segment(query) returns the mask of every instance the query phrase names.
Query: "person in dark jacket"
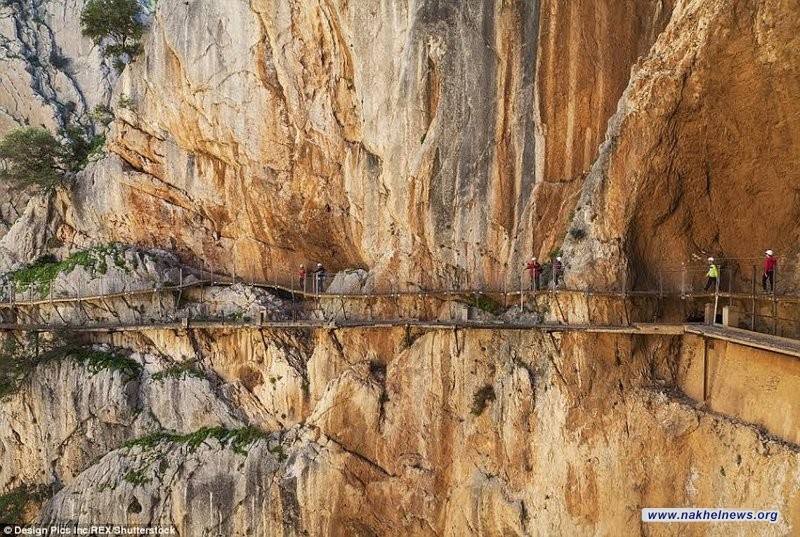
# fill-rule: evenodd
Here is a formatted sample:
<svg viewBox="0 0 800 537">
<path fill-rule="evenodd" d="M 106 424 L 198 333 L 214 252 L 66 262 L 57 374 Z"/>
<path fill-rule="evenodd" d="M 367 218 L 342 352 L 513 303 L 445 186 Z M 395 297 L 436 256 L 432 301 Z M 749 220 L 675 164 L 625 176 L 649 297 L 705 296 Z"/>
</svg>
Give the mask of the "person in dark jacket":
<svg viewBox="0 0 800 537">
<path fill-rule="evenodd" d="M 326 271 L 322 263 L 318 263 L 314 272 L 315 276 L 315 292 L 320 293 L 324 291 L 324 284 L 326 275 Z"/>
<path fill-rule="evenodd" d="M 762 287 L 764 292 L 767 293 L 767 282 L 769 279 L 770 287 L 770 292 L 774 292 L 774 273 L 777 265 L 777 261 L 773 254 L 773 251 L 768 249 L 765 253 L 766 256 L 764 260 L 764 272 L 762 278 Z"/>
<path fill-rule="evenodd" d="M 553 279 L 555 287 L 558 287 L 563 277 L 564 269 L 562 257 L 558 256 L 553 263 Z"/>
<path fill-rule="evenodd" d="M 531 290 L 536 291 L 540 289 L 540 277 L 542 273 L 542 267 L 540 263 L 538 263 L 537 258 L 533 257 L 527 264 L 525 270 L 529 271 L 530 274 L 531 284 L 530 283 Z"/>
</svg>

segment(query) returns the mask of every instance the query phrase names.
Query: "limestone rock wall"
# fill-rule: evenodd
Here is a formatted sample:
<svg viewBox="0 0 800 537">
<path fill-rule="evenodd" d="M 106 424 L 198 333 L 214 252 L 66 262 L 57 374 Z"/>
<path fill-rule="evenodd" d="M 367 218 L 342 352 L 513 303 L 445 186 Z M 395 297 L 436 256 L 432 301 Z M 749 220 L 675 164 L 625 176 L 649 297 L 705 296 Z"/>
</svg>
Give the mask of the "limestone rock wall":
<svg viewBox="0 0 800 537">
<path fill-rule="evenodd" d="M 76 193 L 75 228 L 93 230 L 92 241 L 103 237 L 174 248 L 187 257 L 259 277 L 318 259 L 330 267 L 363 266 L 394 280 L 393 285 L 449 283 L 469 272 L 475 283 L 498 283 L 508 272 L 514 279 L 524 258 L 533 252 L 545 254 L 561 241 L 585 170 L 590 166 L 610 115 L 628 79 L 630 65 L 647 50 L 670 16 L 671 3 L 650 1 L 593 3 L 561 9 L 559 2 L 487 2 L 475 4 L 279 1 L 258 0 L 248 3 L 160 1 L 145 46 L 146 54 L 126 70 L 115 91 L 121 103 L 110 149 L 114 156 L 89 170 Z M 610 36 L 609 26 L 618 19 L 625 20 Z"/>
<path fill-rule="evenodd" d="M 795 1 L 744 1 L 718 2 L 691 1 L 682 2 L 645 60 L 638 64 L 610 125 L 608 138 L 587 180 L 572 226 L 588 233 L 585 239 L 568 238 L 567 253 L 573 268 L 567 281 L 599 288 L 617 286 L 626 273 L 633 285 L 652 286 L 658 271 L 695 258 L 702 264 L 707 256 L 732 259 L 736 285 L 749 289 L 752 265 L 758 265 L 756 275 L 760 280 L 761 258 L 766 247 L 776 251 L 783 271 L 782 292 L 796 290 L 798 281 L 798 232 L 800 175 L 797 125 L 800 118 L 798 62 L 800 15 Z M 668 284 L 680 279 L 680 272 L 674 272 Z"/>
<path fill-rule="evenodd" d="M 241 453 L 211 440 L 194 451 L 181 446 L 113 451 L 89 468 L 57 494 L 41 515 L 43 521 L 90 520 L 104 513 L 135 523 L 161 523 L 190 528 L 189 534 L 209 528 L 240 536 L 255 527 L 276 528 L 280 520 L 285 534 L 381 535 L 548 534 L 648 534 L 639 519 L 641 506 L 726 505 L 781 510 L 781 522 L 756 528 L 763 535 L 788 535 L 797 527 L 800 496 L 800 455 L 793 446 L 771 440 L 754 428 L 698 409 L 673 388 L 678 379 L 680 338 L 475 330 L 411 332 L 400 329 L 345 329 L 302 334 L 277 331 L 195 331 L 194 337 L 166 332 L 110 336 L 117 345 L 168 347 L 183 357 L 200 356 L 204 365 L 211 363 L 227 386 L 237 387 L 252 400 L 245 408 L 258 407 L 275 422 L 259 421 L 272 435 Z M 666 535 L 746 535 L 753 527 L 684 527 L 664 530 Z M 121 478 L 132 470 L 143 471 L 136 484 Z"/>
<path fill-rule="evenodd" d="M 85 0 L 42 1 L 38 0 L 10 0 L 0 4 L 0 65 L 2 69 L 0 80 L 0 138 L 12 129 L 24 125 L 42 127 L 54 132 L 72 121 L 90 122 L 87 116 L 96 105 L 109 105 L 116 74 L 102 63 L 97 47 L 81 35 L 79 19 Z M 21 193 L 8 191 L 7 185 L 0 183 L 0 238 L 4 235 L 24 211 L 30 192 Z M 28 253 L 24 245 L 16 245 L 19 251 Z M 36 227 L 47 226 L 45 221 Z"/>
<path fill-rule="evenodd" d="M 156 374 L 174 363 L 161 355 L 132 353 L 130 359 L 142 365 L 142 372 L 96 367 L 75 357 L 79 350 L 70 355 L 40 364 L 26 377 L 17 390 L 0 398 L 0 488 L 4 493 L 21 484 L 46 485 L 56 491 L 108 452 L 121 446 L 127 441 L 164 429 L 187 434 L 205 426 L 239 427 L 246 416 L 222 394 L 224 390 L 212 375 L 208 378 L 189 375 L 176 375 L 159 378 Z"/>
<path fill-rule="evenodd" d="M 617 288 L 623 278 L 636 287 L 652 286 L 658 269 L 666 264 L 714 255 L 735 259 L 736 283 L 744 283 L 751 260 L 768 246 L 778 251 L 784 267 L 797 264 L 796 150 L 797 86 L 797 8 L 790 2 L 744 1 L 502 2 L 472 4 L 290 1 L 192 2 L 165 1 L 157 4 L 142 54 L 113 88 L 116 117 L 109 157 L 87 169 L 65 208 L 60 232 L 67 244 L 81 246 L 114 240 L 173 249 L 192 262 L 206 262 L 250 278 L 266 278 L 304 262 L 324 261 L 330 269 L 359 266 L 384 276 L 382 286 L 440 285 L 470 278 L 472 286 L 514 281 L 527 255 L 547 256 L 566 239 L 572 285 Z M 25 0 L 2 7 L 7 67 L 6 123 L 59 123 L 74 100 L 79 112 L 107 99 L 111 80 L 77 32 L 80 2 L 29 3 Z M 54 242 L 2 240 L 0 247 L 22 261 L 33 259 Z M 74 62 L 63 69 L 30 63 L 57 49 Z M 22 198 L 4 210 L 5 228 L 21 213 Z M 47 233 L 46 222 L 27 233 Z"/>
</svg>

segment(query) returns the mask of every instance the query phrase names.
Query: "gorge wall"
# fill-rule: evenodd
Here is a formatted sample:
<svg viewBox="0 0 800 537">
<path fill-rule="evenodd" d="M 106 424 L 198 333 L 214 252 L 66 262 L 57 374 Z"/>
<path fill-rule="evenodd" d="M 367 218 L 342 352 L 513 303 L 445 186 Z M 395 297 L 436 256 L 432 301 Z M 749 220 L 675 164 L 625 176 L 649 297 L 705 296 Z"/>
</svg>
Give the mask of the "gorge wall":
<svg viewBox="0 0 800 537">
<path fill-rule="evenodd" d="M 248 3 L 162 2 L 156 8 L 141 58 L 125 70 L 112 98 L 116 116 L 108 145 L 111 156 L 87 170 L 75 189 L 61 236 L 80 246 L 108 239 L 171 248 L 192 259 L 202 258 L 220 267 L 232 264 L 229 253 L 235 251 L 239 274 L 262 276 L 266 267 L 285 267 L 319 258 L 331 267 L 361 266 L 396 275 L 399 282 L 450 281 L 463 270 L 493 281 L 516 269 L 531 252 L 545 255 L 561 243 L 585 173 L 594 161 L 606 124 L 628 80 L 631 65 L 647 50 L 670 19 L 672 4 L 659 1 L 576 3 L 564 8 L 557 2 L 491 2 L 458 6 L 432 2 L 387 4 L 383 2 L 270 2 L 262 0 Z M 53 17 L 45 6 L 3 7 L 10 21 L 26 20 L 16 11 L 37 10 L 46 21 Z M 28 260 L 36 256 L 5 241 L 10 258 Z M 34 86 L 49 71 L 28 66 Z M 72 31 L 62 33 L 70 43 L 86 43 Z M 8 108 L 19 124 L 28 120 L 26 114 Z"/>
<path fill-rule="evenodd" d="M 62 258 L 78 249 L 118 242 L 175 252 L 183 261 L 258 280 L 320 260 L 330 269 L 365 268 L 374 287 L 411 288 L 463 284 L 516 284 L 525 258 L 564 252 L 568 286 L 582 291 L 653 287 L 660 270 L 712 256 L 727 258 L 739 283 L 767 246 L 779 253 L 783 291 L 800 284 L 799 229 L 800 11 L 795 0 L 505 0 L 358 0 L 161 1 L 149 6 L 142 54 L 117 76 L 78 29 L 83 0 L 7 0 L 0 3 L 0 135 L 21 124 L 57 129 L 77 120 L 100 131 L 90 113 L 100 105 L 114 108 L 104 156 L 79 173 L 72 184 L 46 194 L 0 187 L 0 273 L 51 254 Z M 757 527 L 766 534 L 791 535 L 800 525 L 800 460 L 796 446 L 700 407 L 676 388 L 686 373 L 679 338 L 492 330 L 415 330 L 399 329 L 150 331 L 99 336 L 81 343 L 110 345 L 73 351 L 31 367 L 20 386 L 0 399 L 0 493 L 31 485 L 42 490 L 27 514 L 40 521 L 93 521 L 110 516 L 121 522 L 174 524 L 183 534 L 510 535 L 548 534 L 746 535 L 752 526 L 644 527 L 640 507 L 695 505 L 781 510 L 779 523 Z M 569 318 L 614 321 L 624 308 L 601 303 L 591 310 L 587 299 L 567 303 Z M 140 304 L 100 311 L 104 318 L 132 319 Z M 247 305 L 280 304 L 261 293 Z"/>
<path fill-rule="evenodd" d="M 3 432 L 4 459 L 27 460 L 26 445 L 43 445 L 47 454 L 62 450 L 55 468 L 28 466 L 28 479 L 49 485 L 55 477 L 65 484 L 41 514 L 42 521 L 90 521 L 106 515 L 134 524 L 169 523 L 187 534 L 249 534 L 414 535 L 641 534 L 640 506 L 695 505 L 731 505 L 780 510 L 783 518 L 776 524 L 758 525 L 761 535 L 788 535 L 797 524 L 800 462 L 796 448 L 770 439 L 753 427 L 695 409 L 691 401 L 671 389 L 680 374 L 680 337 L 479 330 L 410 331 L 400 329 L 155 331 L 106 336 L 118 348 L 148 349 L 131 357 L 144 363 L 144 371 L 130 379 L 118 373 L 90 373 L 68 362 L 41 366 L 20 393 L 4 403 L 2 415 L 19 415 Z M 268 433 L 241 448 L 212 437 L 193 445 L 190 439 L 141 442 L 122 448 L 123 442 L 166 428 L 186 435 L 201 426 L 230 426 L 244 422 L 258 425 Z M 67 415 L 45 437 L 38 431 L 48 409 L 37 405 L 24 412 L 10 412 L 44 386 L 50 395 L 35 400 L 93 396 L 92 411 L 83 417 Z M 744 535 L 755 526 L 683 526 L 655 530 L 664 535 Z M 189 361 L 203 374 L 157 378 L 172 363 Z M 105 444 L 88 444 L 79 431 L 87 431 Z"/>
</svg>

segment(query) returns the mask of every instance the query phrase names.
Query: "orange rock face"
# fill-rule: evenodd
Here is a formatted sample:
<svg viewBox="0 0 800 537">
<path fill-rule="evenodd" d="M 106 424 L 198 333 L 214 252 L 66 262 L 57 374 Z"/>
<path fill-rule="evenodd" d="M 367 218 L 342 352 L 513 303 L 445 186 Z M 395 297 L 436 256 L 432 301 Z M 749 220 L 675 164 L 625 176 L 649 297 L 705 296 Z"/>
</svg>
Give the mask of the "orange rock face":
<svg viewBox="0 0 800 537">
<path fill-rule="evenodd" d="M 760 281 L 761 257 L 765 248 L 773 248 L 782 259 L 784 292 L 798 283 L 796 273 L 800 181 L 797 127 L 800 111 L 796 95 L 800 94 L 798 25 L 800 15 L 792 2 L 736 2 L 688 2 L 678 11 L 645 60 L 638 65 L 609 130 L 609 139 L 588 179 L 573 226 L 589 231 L 586 241 L 572 241 L 567 250 L 575 261 L 574 281 L 594 286 L 617 285 L 626 268 L 633 285 L 650 286 L 661 269 L 675 266 L 693 257 L 717 256 L 733 272 L 733 286 L 749 289 L 753 264 Z"/>
<path fill-rule="evenodd" d="M 360 3 L 272 2 L 261 0 L 248 6 L 210 5 L 158 9 L 144 57 L 126 71 L 117 91 L 130 105 L 119 112 L 111 150 L 142 175 L 106 161 L 79 197 L 76 226 L 101 229 L 101 235 L 151 246 L 169 245 L 192 259 L 257 279 L 318 258 L 332 268 L 355 266 L 371 268 L 385 286 L 450 284 L 468 273 L 473 285 L 515 283 L 523 259 L 534 253 L 544 255 L 561 243 L 587 170 L 593 162 L 607 122 L 629 78 L 630 66 L 646 52 L 671 15 L 670 3 L 648 1 L 563 5 L 558 2 L 488 2 L 478 8 L 425 2 L 413 10 L 404 4 Z"/>
<path fill-rule="evenodd" d="M 166 2 L 157 6 L 141 57 L 127 68 L 115 87 L 116 120 L 107 144 L 112 156 L 89 168 L 77 187 L 65 234 L 92 243 L 115 240 L 176 250 L 190 261 L 252 279 L 271 279 L 319 259 L 330 268 L 370 268 L 379 287 L 442 286 L 467 281 L 470 286 L 516 286 L 525 257 L 546 257 L 567 242 L 567 283 L 581 287 L 653 287 L 661 269 L 710 254 L 729 259 L 723 268 L 742 287 L 765 247 L 778 251 L 784 285 L 794 272 L 798 250 L 798 107 L 797 7 L 789 1 L 722 2 L 635 0 L 621 2 L 489 1 L 478 4 L 335 2 L 254 0 L 250 3 Z"/>
</svg>

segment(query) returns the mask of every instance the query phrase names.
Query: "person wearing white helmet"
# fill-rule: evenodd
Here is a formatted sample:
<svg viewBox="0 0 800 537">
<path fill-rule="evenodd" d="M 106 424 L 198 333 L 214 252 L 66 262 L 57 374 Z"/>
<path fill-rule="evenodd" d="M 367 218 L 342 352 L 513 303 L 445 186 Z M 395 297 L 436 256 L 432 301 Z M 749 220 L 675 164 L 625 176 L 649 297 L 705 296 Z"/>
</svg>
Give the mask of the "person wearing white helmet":
<svg viewBox="0 0 800 537">
<path fill-rule="evenodd" d="M 774 273 L 777 265 L 777 261 L 772 250 L 770 249 L 765 251 L 764 270 L 762 278 L 762 284 L 763 292 L 767 294 L 767 280 L 769 280 L 770 286 L 770 291 L 768 292 L 774 293 Z"/>
<path fill-rule="evenodd" d="M 321 262 L 318 262 L 314 271 L 315 277 L 315 292 L 320 293 L 324 291 L 324 286 L 326 271 L 324 267 Z"/>
<path fill-rule="evenodd" d="M 714 290 L 716 288 L 719 276 L 719 270 L 717 266 L 713 257 L 708 258 L 709 267 L 707 273 L 707 281 L 703 291 L 707 291 L 713 286 Z"/>
<path fill-rule="evenodd" d="M 562 257 L 558 256 L 553 263 L 553 276 L 554 286 L 558 287 L 563 277 L 564 271 L 564 267 Z"/>
<path fill-rule="evenodd" d="M 540 276 L 542 272 L 542 265 L 538 262 L 536 257 L 532 257 L 530 261 L 527 264 L 525 270 L 530 271 L 530 277 L 531 281 L 530 286 L 531 290 L 535 291 L 539 290 L 540 286 Z"/>
</svg>

